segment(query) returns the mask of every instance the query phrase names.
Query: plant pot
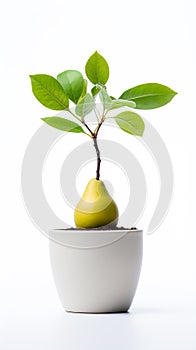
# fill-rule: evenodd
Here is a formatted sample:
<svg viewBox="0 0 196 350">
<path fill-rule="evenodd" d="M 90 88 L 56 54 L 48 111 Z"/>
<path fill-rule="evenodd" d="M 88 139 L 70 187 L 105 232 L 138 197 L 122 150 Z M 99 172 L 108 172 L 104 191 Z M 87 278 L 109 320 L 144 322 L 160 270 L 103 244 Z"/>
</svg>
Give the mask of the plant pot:
<svg viewBox="0 0 196 350">
<path fill-rule="evenodd" d="M 53 275 L 58 294 L 64 309 L 71 312 L 96 313 L 127 312 L 131 304 L 136 291 L 140 273 L 142 261 L 143 231 L 139 230 L 83 230 L 52 230 L 50 233 L 50 256 Z"/>
</svg>

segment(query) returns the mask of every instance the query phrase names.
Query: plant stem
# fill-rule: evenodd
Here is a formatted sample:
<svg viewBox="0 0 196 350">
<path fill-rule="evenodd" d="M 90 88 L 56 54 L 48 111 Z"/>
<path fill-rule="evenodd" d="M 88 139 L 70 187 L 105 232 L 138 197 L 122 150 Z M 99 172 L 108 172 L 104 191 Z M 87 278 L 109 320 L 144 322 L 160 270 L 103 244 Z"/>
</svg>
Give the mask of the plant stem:
<svg viewBox="0 0 196 350">
<path fill-rule="evenodd" d="M 94 133 L 92 131 L 85 122 L 86 121 L 82 120 L 79 118 L 69 109 L 68 111 L 69 111 L 71 115 L 75 118 L 87 128 L 90 133 L 90 135 L 86 134 L 89 136 L 91 135 L 91 137 L 94 137 Z"/>
<path fill-rule="evenodd" d="M 102 117 L 102 119 L 98 125 L 95 131 L 94 132 L 94 133 L 97 138 L 98 133 L 100 128 L 103 123 L 104 119 Z"/>
<path fill-rule="evenodd" d="M 100 151 L 98 147 L 97 141 L 97 137 L 99 130 L 105 119 L 105 116 L 103 115 L 95 130 L 94 131 L 93 136 L 94 134 L 93 138 L 94 146 L 96 151 L 97 157 L 97 163 L 96 176 L 96 180 L 99 180 L 100 178 L 100 163 L 101 165 Z"/>
<path fill-rule="evenodd" d="M 97 137 L 99 130 L 105 119 L 105 118 L 104 114 L 99 122 L 99 120 L 97 114 L 96 115 L 98 120 L 98 124 L 94 132 L 92 131 L 83 119 L 82 120 L 75 115 L 71 110 L 69 110 L 70 114 L 74 117 L 86 127 L 90 134 L 91 135 L 86 134 L 89 136 L 93 139 L 94 145 L 96 151 L 97 159 L 96 179 L 97 180 L 101 179 L 100 178 L 100 163 L 101 165 L 100 151 L 98 147 L 97 141 Z"/>
<path fill-rule="evenodd" d="M 82 123 L 87 129 L 90 133 L 92 138 L 94 137 L 94 134 L 87 124 L 84 122 L 84 121 L 83 119 Z"/>
<path fill-rule="evenodd" d="M 68 112 L 75 118 L 80 122 L 81 122 L 81 119 L 74 114 L 70 109 L 67 109 Z"/>
<path fill-rule="evenodd" d="M 97 157 L 97 165 L 96 176 L 96 180 L 99 180 L 100 178 L 100 166 L 101 162 L 100 153 L 97 142 L 97 136 L 94 136 L 93 138 L 94 146 L 96 151 Z"/>
</svg>

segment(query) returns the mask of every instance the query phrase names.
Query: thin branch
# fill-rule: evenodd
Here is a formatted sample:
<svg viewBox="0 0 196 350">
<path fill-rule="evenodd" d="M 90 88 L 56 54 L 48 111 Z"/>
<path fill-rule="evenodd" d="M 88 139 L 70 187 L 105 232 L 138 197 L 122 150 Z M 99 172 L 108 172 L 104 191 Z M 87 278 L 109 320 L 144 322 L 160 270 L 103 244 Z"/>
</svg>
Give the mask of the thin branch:
<svg viewBox="0 0 196 350">
<path fill-rule="evenodd" d="M 85 122 L 84 120 L 80 122 L 87 128 L 87 129 L 90 133 L 93 138 L 95 135 L 93 132 Z"/>
<path fill-rule="evenodd" d="M 85 122 L 83 118 L 82 120 L 78 117 L 69 109 L 68 110 L 73 117 L 75 118 L 86 127 L 89 132 L 90 132 L 91 136 L 92 137 L 94 137 L 94 133 L 92 131 Z M 90 135 L 86 134 L 89 136 L 90 136 Z"/>
<path fill-rule="evenodd" d="M 103 115 L 98 125 L 97 126 L 94 131 L 95 136 L 97 137 L 99 130 L 105 119 L 105 116 Z"/>
<path fill-rule="evenodd" d="M 68 110 L 73 117 L 75 118 L 86 127 L 90 134 L 91 135 L 87 134 L 89 136 L 93 139 L 94 145 L 96 151 L 97 159 L 96 179 L 97 180 L 101 179 L 100 178 L 100 163 L 101 165 L 100 151 L 98 147 L 97 140 L 97 136 L 101 126 L 103 123 L 105 119 L 105 115 L 103 113 L 103 115 L 99 121 L 98 114 L 97 116 L 98 111 L 94 109 L 95 113 L 97 118 L 98 124 L 94 131 L 94 133 L 86 123 L 84 119 L 81 119 L 76 116 L 72 111 Z"/>
<path fill-rule="evenodd" d="M 80 123 L 81 121 L 81 119 L 74 114 L 69 108 L 68 111 L 74 118 L 76 118 Z"/>
<path fill-rule="evenodd" d="M 96 180 L 99 180 L 100 178 L 100 166 L 101 162 L 100 153 L 97 142 L 97 138 L 95 137 L 93 138 L 94 146 L 96 151 L 97 157 L 97 165 L 96 176 Z"/>
</svg>

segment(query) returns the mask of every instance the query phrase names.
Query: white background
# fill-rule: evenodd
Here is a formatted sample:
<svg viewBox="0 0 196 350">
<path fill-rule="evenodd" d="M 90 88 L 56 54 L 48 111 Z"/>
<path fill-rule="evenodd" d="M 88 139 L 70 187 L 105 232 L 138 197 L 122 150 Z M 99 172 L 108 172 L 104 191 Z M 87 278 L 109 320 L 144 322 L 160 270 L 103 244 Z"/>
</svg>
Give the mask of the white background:
<svg viewBox="0 0 196 350">
<path fill-rule="evenodd" d="M 192 350 L 196 348 L 196 335 L 194 331 L 196 323 L 196 294 L 195 271 L 196 261 L 195 254 L 196 244 L 194 219 L 195 213 L 195 137 L 195 88 L 194 83 L 195 73 L 194 2 L 185 0 L 146 1 L 142 0 L 135 2 L 123 0 L 118 3 L 100 0 L 96 2 L 85 0 L 81 2 L 56 0 L 12 1 L 1 1 L 0 19 L 1 45 L 1 138 L 0 196 L 1 206 L 0 282 L 1 291 L 0 304 L 0 348 L 5 349 L 35 350 L 88 349 L 142 349 Z M 118 95 L 129 87 L 147 82 L 157 82 L 168 85 L 179 93 L 172 103 L 159 110 L 141 113 L 158 131 L 167 145 L 173 163 L 175 178 L 175 188 L 173 201 L 168 216 L 154 235 L 145 237 L 143 267 L 139 286 L 130 313 L 113 315 L 78 315 L 66 314 L 60 305 L 51 274 L 47 240 L 32 224 L 23 206 L 20 190 L 20 174 L 23 155 L 31 137 L 41 124 L 40 117 L 48 116 L 52 113 L 39 104 L 32 95 L 28 74 L 44 73 L 54 75 L 66 69 L 78 69 L 83 71 L 85 61 L 97 49 L 108 60 L 111 70 L 111 76 L 108 87 L 113 95 Z M 149 199 L 144 217 L 139 225 L 145 228 L 147 224 L 158 194 L 154 195 L 154 184 L 157 191 L 157 173 L 153 175 L 147 172 L 148 195 Z M 144 170 L 149 168 L 148 160 L 154 169 L 148 155 L 143 162 Z M 78 145 L 79 139 L 74 137 L 73 147 Z M 62 213 L 62 208 L 56 208 L 57 212 Z"/>
</svg>

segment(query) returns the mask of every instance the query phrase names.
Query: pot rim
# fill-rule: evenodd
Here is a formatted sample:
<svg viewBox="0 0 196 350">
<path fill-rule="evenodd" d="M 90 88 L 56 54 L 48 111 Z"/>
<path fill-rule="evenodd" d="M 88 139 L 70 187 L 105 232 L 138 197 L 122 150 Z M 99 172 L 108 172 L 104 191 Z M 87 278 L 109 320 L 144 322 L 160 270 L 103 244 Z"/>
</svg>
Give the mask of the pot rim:
<svg viewBox="0 0 196 350">
<path fill-rule="evenodd" d="M 58 229 L 54 229 L 49 231 L 49 237 L 50 241 L 64 246 L 68 248 L 81 249 L 93 249 L 102 248 L 110 245 L 119 241 L 124 238 L 128 235 L 131 237 L 141 237 L 143 234 L 143 230 L 133 229 L 135 230 L 128 229 L 124 229 L 96 230 L 86 230 L 84 229 L 80 230 Z"/>
</svg>

